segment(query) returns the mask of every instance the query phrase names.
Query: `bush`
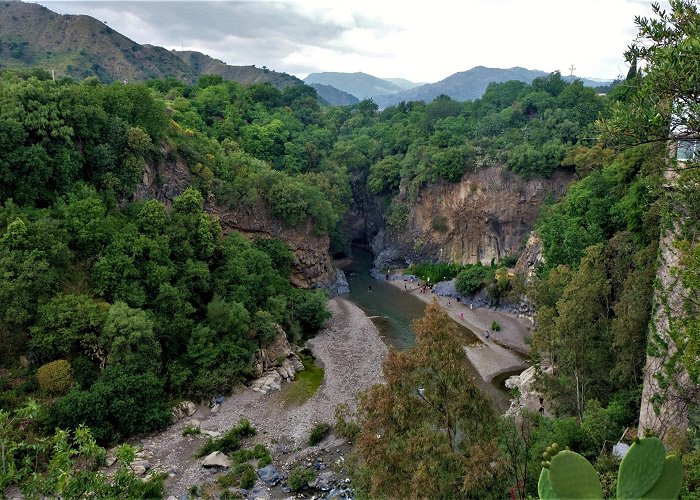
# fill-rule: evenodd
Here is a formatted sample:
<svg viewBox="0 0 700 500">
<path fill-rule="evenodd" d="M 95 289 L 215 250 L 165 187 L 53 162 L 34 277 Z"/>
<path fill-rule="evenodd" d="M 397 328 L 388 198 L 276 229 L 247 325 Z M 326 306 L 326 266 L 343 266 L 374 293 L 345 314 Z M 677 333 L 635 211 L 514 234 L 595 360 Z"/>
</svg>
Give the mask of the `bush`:
<svg viewBox="0 0 700 500">
<path fill-rule="evenodd" d="M 313 429 L 309 437 L 308 442 L 309 446 L 314 446 L 321 442 L 330 430 L 330 425 L 327 423 L 317 423 Z"/>
<path fill-rule="evenodd" d="M 489 267 L 485 267 L 480 263 L 473 265 L 467 265 L 457 276 L 455 286 L 458 291 L 465 294 L 472 295 L 476 293 L 484 286 L 494 281 L 495 275 L 495 270 Z"/>
<path fill-rule="evenodd" d="M 291 472 L 288 481 L 288 487 L 293 491 L 298 491 L 306 487 L 308 482 L 313 481 L 315 477 L 315 472 L 311 469 L 298 466 Z"/>
<path fill-rule="evenodd" d="M 90 427 L 99 442 L 109 444 L 124 439 L 135 434 L 159 430 L 170 424 L 172 419 L 171 411 L 163 391 L 163 382 L 151 372 L 139 373 L 129 367 L 116 365 L 107 367 L 89 390 L 81 390 L 74 386 L 57 404 L 53 413 L 53 425 L 74 428 L 84 424 Z"/>
<path fill-rule="evenodd" d="M 492 330 L 495 331 L 500 331 L 501 329 L 501 325 L 499 322 L 495 321 L 493 321 L 491 327 Z"/>
<path fill-rule="evenodd" d="M 55 394 L 62 394 L 68 391 L 73 382 L 72 370 L 70 363 L 66 360 L 56 360 L 43 365 L 37 370 L 36 377 L 40 387 L 47 392 Z"/>
<path fill-rule="evenodd" d="M 261 444 L 257 444 L 251 449 L 241 449 L 233 453 L 229 456 L 233 463 L 244 463 L 253 460 L 257 460 L 257 467 L 261 468 L 271 463 L 272 461 L 272 456 L 265 446 Z"/>
<path fill-rule="evenodd" d="M 202 432 L 201 431 L 200 427 L 191 425 L 189 425 L 184 428 L 182 432 L 182 436 L 194 436 L 198 435 Z"/>
<path fill-rule="evenodd" d="M 227 488 L 234 486 L 246 489 L 252 488 L 257 481 L 257 476 L 254 467 L 248 463 L 240 463 L 235 465 L 231 471 L 219 477 L 217 481 L 222 487 Z"/>
<path fill-rule="evenodd" d="M 203 457 L 215 451 L 220 451 L 227 454 L 235 451 L 240 448 L 242 439 L 256 434 L 256 430 L 247 419 L 244 418 L 239 421 L 238 425 L 234 427 L 221 436 L 215 439 L 209 438 L 205 444 L 198 451 L 195 456 L 198 457 Z"/>
<path fill-rule="evenodd" d="M 361 430 L 359 425 L 354 421 L 349 419 L 349 408 L 347 404 L 339 404 L 335 410 L 335 422 L 334 431 L 336 435 L 343 437 L 349 440 L 354 440 Z"/>
</svg>

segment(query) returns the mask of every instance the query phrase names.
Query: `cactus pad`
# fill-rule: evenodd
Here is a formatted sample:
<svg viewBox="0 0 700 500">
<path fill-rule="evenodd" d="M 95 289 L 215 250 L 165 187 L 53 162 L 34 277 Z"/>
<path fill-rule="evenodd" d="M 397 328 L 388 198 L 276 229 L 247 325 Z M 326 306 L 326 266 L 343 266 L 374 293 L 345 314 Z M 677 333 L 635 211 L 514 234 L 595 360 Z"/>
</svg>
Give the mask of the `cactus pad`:
<svg viewBox="0 0 700 500">
<path fill-rule="evenodd" d="M 543 468 L 541 472 L 540 477 L 538 483 L 538 495 L 541 500 L 558 500 L 558 498 L 553 491 L 549 479 L 549 473 L 547 468 Z"/>
<path fill-rule="evenodd" d="M 668 455 L 665 459 L 661 475 L 652 488 L 643 495 L 642 498 L 655 499 L 674 499 L 678 497 L 682 485 L 683 475 L 682 463 L 679 457 L 672 455 Z"/>
<path fill-rule="evenodd" d="M 602 488 L 596 472 L 592 465 L 582 456 L 574 452 L 564 450 L 553 457 L 549 469 L 549 480 L 551 488 L 556 496 L 560 498 L 581 499 L 598 499 L 602 498 Z"/>
<path fill-rule="evenodd" d="M 622 461 L 618 472 L 617 493 L 617 498 L 640 498 L 652 488 L 662 474 L 666 453 L 663 443 L 657 437 L 641 438 L 632 445 Z"/>
</svg>

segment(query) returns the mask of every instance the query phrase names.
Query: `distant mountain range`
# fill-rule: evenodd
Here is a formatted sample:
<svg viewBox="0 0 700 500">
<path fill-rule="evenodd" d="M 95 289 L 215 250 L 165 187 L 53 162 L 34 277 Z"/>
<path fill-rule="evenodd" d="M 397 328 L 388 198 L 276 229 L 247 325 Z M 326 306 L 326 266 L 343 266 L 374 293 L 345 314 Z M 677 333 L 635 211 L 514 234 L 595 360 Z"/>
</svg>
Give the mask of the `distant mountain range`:
<svg viewBox="0 0 700 500">
<path fill-rule="evenodd" d="M 505 69 L 477 66 L 467 71 L 456 73 L 438 82 L 419 85 L 407 80 L 397 79 L 382 79 L 363 73 L 313 73 L 303 80 L 307 83 L 321 83 L 335 87 L 360 99 L 371 97 L 382 108 L 397 104 L 402 101 L 414 101 L 421 100 L 428 103 L 443 93 L 458 101 L 473 100 L 481 97 L 490 83 L 514 80 L 530 83 L 537 77 L 548 76 L 547 72 L 519 67 Z M 570 81 L 581 79 L 584 85 L 595 87 L 607 85 L 612 81 L 586 79 L 567 75 L 564 80 Z"/>
<path fill-rule="evenodd" d="M 105 82 L 118 81 L 137 81 L 171 76 L 187 82 L 193 82 L 201 74 L 219 74 L 225 78 L 245 84 L 268 82 L 279 88 L 301 84 L 301 80 L 291 75 L 253 66 L 232 66 L 199 52 L 183 51 L 169 51 L 161 47 L 139 44 L 122 35 L 95 18 L 83 15 L 60 15 L 38 4 L 13 1 L 0 3 L 0 68 L 41 68 L 55 71 L 57 77 L 68 76 L 79 79 L 89 76 L 96 76 Z"/>
<path fill-rule="evenodd" d="M 316 83 L 308 84 L 315 89 L 319 97 L 329 104 L 339 106 L 353 105 L 360 102 L 358 98 L 333 86 Z"/>
<path fill-rule="evenodd" d="M 329 85 L 352 95 L 359 99 L 372 98 L 376 99 L 379 96 L 398 93 L 418 85 L 404 79 L 384 79 L 360 72 L 351 73 L 333 72 L 324 72 L 320 73 L 311 73 L 303 81 L 309 85 L 316 84 Z"/>
</svg>

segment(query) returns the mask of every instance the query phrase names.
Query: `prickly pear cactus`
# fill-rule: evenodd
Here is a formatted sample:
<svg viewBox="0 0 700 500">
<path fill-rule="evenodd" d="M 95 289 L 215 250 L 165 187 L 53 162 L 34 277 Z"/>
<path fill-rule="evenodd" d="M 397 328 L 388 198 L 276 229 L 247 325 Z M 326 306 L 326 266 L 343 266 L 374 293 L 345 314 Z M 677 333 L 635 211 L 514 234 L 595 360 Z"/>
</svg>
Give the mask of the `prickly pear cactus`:
<svg viewBox="0 0 700 500">
<path fill-rule="evenodd" d="M 617 483 L 617 499 L 676 499 L 682 486 L 683 473 L 681 460 L 675 456 L 667 456 L 662 442 L 657 437 L 648 437 L 635 440 L 620 465 Z M 589 462 L 579 454 L 566 450 L 558 452 L 558 445 L 554 444 L 544 452 L 543 469 L 539 479 L 538 492 L 541 499 L 554 500 L 569 498 L 580 498 L 593 499 L 602 498 L 602 489 L 595 470 Z"/>
<path fill-rule="evenodd" d="M 648 498 L 671 499 L 678 497 L 682 483 L 682 466 L 679 458 L 674 456 L 666 456 L 666 451 L 662 442 L 657 437 L 647 437 L 635 440 L 620 465 L 617 484 L 617 498 Z"/>
</svg>

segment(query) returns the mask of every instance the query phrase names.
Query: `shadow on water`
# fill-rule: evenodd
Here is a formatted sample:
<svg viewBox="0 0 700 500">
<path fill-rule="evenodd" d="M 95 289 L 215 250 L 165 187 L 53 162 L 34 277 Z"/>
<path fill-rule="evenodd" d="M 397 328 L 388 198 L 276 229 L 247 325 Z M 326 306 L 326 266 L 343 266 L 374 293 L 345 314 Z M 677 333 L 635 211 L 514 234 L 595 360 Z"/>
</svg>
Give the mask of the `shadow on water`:
<svg viewBox="0 0 700 500">
<path fill-rule="evenodd" d="M 398 350 L 406 350 L 415 344 L 415 335 L 412 329 L 412 322 L 423 315 L 427 304 L 398 287 L 389 284 L 385 281 L 373 278 L 370 273 L 373 263 L 373 257 L 370 252 L 360 247 L 353 247 L 353 261 L 342 267 L 346 274 L 350 292 L 346 297 L 363 310 L 378 328 L 388 345 Z M 497 409 L 502 411 L 508 408 L 509 397 L 504 385 L 506 375 L 496 377 L 491 384 L 484 381 L 469 362 L 468 368 L 480 389 L 490 397 Z M 471 330 L 460 324 L 455 322 L 461 336 L 468 345 L 481 342 Z M 406 286 L 417 286 L 407 282 Z"/>
</svg>

